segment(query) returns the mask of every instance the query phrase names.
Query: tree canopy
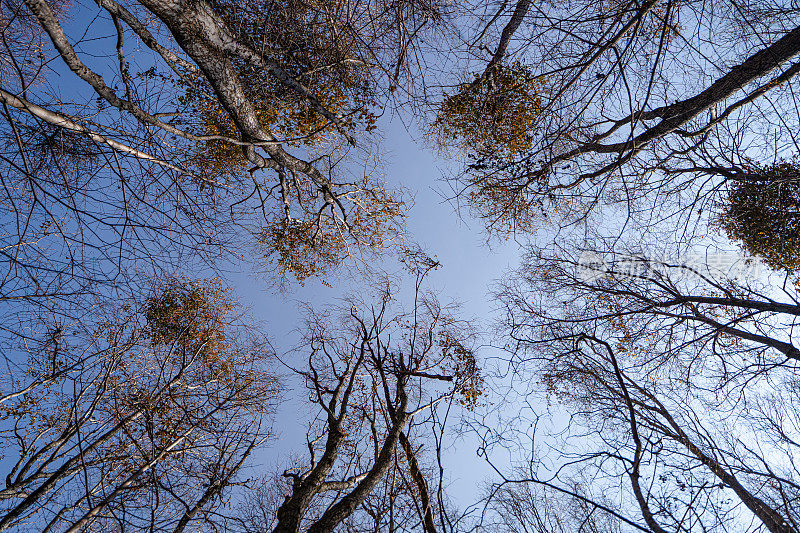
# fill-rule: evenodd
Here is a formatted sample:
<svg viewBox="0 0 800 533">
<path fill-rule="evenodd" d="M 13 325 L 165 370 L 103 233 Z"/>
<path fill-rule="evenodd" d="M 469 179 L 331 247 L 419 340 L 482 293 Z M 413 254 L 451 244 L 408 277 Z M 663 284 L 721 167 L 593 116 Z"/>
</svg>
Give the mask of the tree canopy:
<svg viewBox="0 0 800 533">
<path fill-rule="evenodd" d="M 502 531 L 571 532 L 800 532 L 800 421 L 797 416 L 800 349 L 794 336 L 800 311 L 800 104 L 800 10 L 783 0 L 575 0 L 570 2 L 401 0 L 93 0 L 0 0 L 0 347 L 1 531 L 442 532 Z M 499 313 L 467 320 L 432 279 L 442 265 L 409 228 L 431 224 L 413 209 L 416 191 L 403 176 L 385 175 L 392 129 L 401 122 L 448 164 L 439 191 L 480 240 L 508 239 L 519 254 L 518 268 L 498 275 L 491 301 Z M 313 297 L 291 346 L 238 301 L 234 273 L 257 273 L 262 284 L 284 295 L 303 283 L 350 289 L 335 305 Z M 457 481 L 456 457 L 463 469 L 488 472 L 469 502 Z M 287 420 L 305 427 L 303 443 L 287 455 L 277 438 Z"/>
</svg>

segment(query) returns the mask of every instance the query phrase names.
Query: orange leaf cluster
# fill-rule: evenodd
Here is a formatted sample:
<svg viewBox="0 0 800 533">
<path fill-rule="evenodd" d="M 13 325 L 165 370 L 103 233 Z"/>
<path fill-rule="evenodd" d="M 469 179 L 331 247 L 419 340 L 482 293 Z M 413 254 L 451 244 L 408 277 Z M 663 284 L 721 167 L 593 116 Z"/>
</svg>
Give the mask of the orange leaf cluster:
<svg viewBox="0 0 800 533">
<path fill-rule="evenodd" d="M 543 89 L 542 80 L 532 74 L 528 68 L 517 62 L 510 66 L 498 66 L 487 76 L 474 75 L 474 80 L 469 83 L 462 83 L 455 94 L 445 96 L 433 125 L 433 131 L 440 145 L 445 146 L 453 141 L 470 150 L 475 150 L 478 154 L 510 159 L 529 149 L 532 143 L 531 131 L 542 110 L 541 93 Z"/>
</svg>

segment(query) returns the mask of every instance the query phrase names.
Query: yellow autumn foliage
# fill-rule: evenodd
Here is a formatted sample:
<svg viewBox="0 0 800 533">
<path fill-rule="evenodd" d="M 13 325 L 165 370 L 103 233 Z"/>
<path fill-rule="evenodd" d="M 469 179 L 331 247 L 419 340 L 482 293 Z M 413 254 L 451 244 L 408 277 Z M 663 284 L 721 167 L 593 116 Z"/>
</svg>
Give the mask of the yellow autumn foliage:
<svg viewBox="0 0 800 533">
<path fill-rule="evenodd" d="M 258 237 L 259 242 L 265 246 L 267 256 L 277 268 L 281 277 L 291 275 L 302 283 L 306 278 L 323 276 L 343 261 L 350 253 L 349 246 L 351 242 L 371 250 L 380 250 L 399 238 L 402 231 L 398 224 L 404 217 L 405 203 L 389 195 L 385 189 L 378 187 L 371 187 L 365 178 L 363 185 L 347 195 L 346 200 L 352 207 L 348 213 L 346 223 L 329 212 L 323 216 L 298 219 L 277 218 L 270 224 L 264 227 Z"/>
<path fill-rule="evenodd" d="M 533 75 L 529 69 L 518 62 L 508 66 L 497 66 L 485 78 L 475 73 L 473 81 L 459 85 L 456 93 L 445 97 L 439 108 L 433 127 L 433 134 L 441 146 L 447 146 L 453 142 L 465 149 L 502 159 L 511 159 L 531 148 L 532 140 L 531 131 L 542 110 L 541 94 L 543 87 L 541 79 Z"/>
<path fill-rule="evenodd" d="M 800 161 L 795 159 L 768 166 L 751 165 L 747 170 L 748 176 L 744 179 L 730 182 L 727 191 L 717 205 L 719 211 L 713 224 L 720 228 L 731 240 L 739 242 L 747 252 L 764 260 L 770 267 L 794 273 L 800 270 Z"/>
<path fill-rule="evenodd" d="M 207 365 L 219 364 L 225 369 L 226 363 L 220 360 L 227 348 L 225 328 L 228 325 L 224 317 L 235 307 L 229 296 L 229 290 L 223 287 L 219 279 L 203 280 L 189 280 L 174 278 L 166 281 L 157 294 L 147 299 L 144 308 L 144 314 L 146 321 L 146 335 L 153 345 L 176 345 L 193 354 L 198 354 Z"/>
<path fill-rule="evenodd" d="M 484 380 L 474 352 L 452 335 L 445 332 L 441 336 L 439 344 L 445 364 L 445 368 L 453 378 L 455 385 L 455 393 L 460 396 L 458 402 L 468 410 L 473 411 L 478 405 L 479 398 L 484 394 Z"/>
</svg>

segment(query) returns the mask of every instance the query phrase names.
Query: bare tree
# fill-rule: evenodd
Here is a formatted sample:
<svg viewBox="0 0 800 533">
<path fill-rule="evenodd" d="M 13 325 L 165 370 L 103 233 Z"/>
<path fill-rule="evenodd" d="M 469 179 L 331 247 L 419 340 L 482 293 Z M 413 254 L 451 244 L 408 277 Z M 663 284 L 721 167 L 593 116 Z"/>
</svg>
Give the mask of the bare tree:
<svg viewBox="0 0 800 533">
<path fill-rule="evenodd" d="M 679 262 L 657 261 L 645 255 L 599 256 L 604 249 L 595 247 L 595 256 L 604 260 L 590 264 L 565 254 L 533 253 L 517 275 L 504 285 L 499 295 L 507 310 L 506 330 L 511 337 L 509 367 L 516 373 L 537 375 L 542 391 L 570 410 L 571 418 L 557 438 L 563 443 L 528 455 L 526 468 L 503 474 L 505 483 L 540 485 L 586 502 L 594 512 L 614 518 L 642 531 L 798 531 L 795 409 L 798 350 L 794 346 L 794 324 L 798 311 L 794 284 L 766 285 L 754 279 L 748 284 Z M 526 434 L 537 442 L 548 442 L 534 431 Z M 575 482 L 590 479 L 595 490 Z"/>
<path fill-rule="evenodd" d="M 147 302 L 128 301 L 113 309 L 98 307 L 91 331 L 85 321 L 56 327 L 36 342 L 36 335 L 29 340 L 28 362 L 8 371 L 0 404 L 3 419 L 0 431 L 6 462 L 0 517 L 0 529 L 52 531 L 122 530 L 185 531 L 202 524 L 222 523 L 226 517 L 219 505 L 236 484 L 245 460 L 269 436 L 262 424 L 278 391 L 277 381 L 263 367 L 270 355 L 268 347 L 242 336 L 230 314 L 229 300 L 218 284 L 172 280 L 160 285 Z"/>
<path fill-rule="evenodd" d="M 571 496 L 568 492 L 560 492 L 546 486 L 525 482 L 516 483 L 510 481 L 495 488 L 487 499 L 496 521 L 490 525 L 496 531 L 543 533 L 573 532 L 578 533 L 610 533 L 620 531 L 620 521 L 614 517 L 599 511 L 595 505 L 580 498 Z"/>
<path fill-rule="evenodd" d="M 538 83 L 514 86 L 525 106 L 513 106 L 509 123 L 525 123 L 525 135 L 517 135 L 509 150 L 487 144 L 488 150 L 468 142 L 472 156 L 464 173 L 453 182 L 455 190 L 491 228 L 501 231 L 527 230 L 544 218 L 562 216 L 569 222 L 582 219 L 599 204 L 619 201 L 635 205 L 640 198 L 657 210 L 659 197 L 689 189 L 689 196 L 713 189 L 732 174 L 742 173 L 754 161 L 767 166 L 797 153 L 795 90 L 800 33 L 791 17 L 796 7 L 782 2 L 734 2 L 712 5 L 702 2 L 652 1 L 552 4 L 530 7 L 526 2 L 504 3 L 495 12 L 478 4 L 479 21 L 474 24 L 476 38 L 468 40 L 462 53 L 474 63 L 488 65 L 476 79 L 483 80 L 501 64 L 516 62 Z M 449 95 L 438 113 L 466 122 L 475 106 L 453 106 Z M 476 48 L 486 49 L 485 60 Z"/>
<path fill-rule="evenodd" d="M 429 262 L 418 272 L 413 305 L 407 312 L 394 312 L 393 294 L 387 288 L 374 305 L 351 299 L 348 308 L 327 313 L 312 311 L 302 349 L 308 359 L 306 368 L 297 370 L 305 380 L 312 405 L 320 411 L 308 433 L 308 455 L 283 474 L 290 482 L 283 503 L 278 507 L 273 532 L 345 530 L 349 531 L 418 530 L 428 532 L 453 530 L 441 492 L 443 480 L 425 466 L 420 448 L 424 446 L 441 453 L 442 414 L 438 411 L 458 402 L 469 408 L 475 406 L 482 389 L 482 380 L 470 343 L 472 335 L 468 325 L 454 318 L 448 309 L 442 307 L 422 287 L 423 277 L 437 263 Z M 344 313 L 342 325 L 336 323 L 338 313 Z M 432 426 L 437 439 L 428 437 Z"/>
<path fill-rule="evenodd" d="M 260 268 L 283 276 L 321 276 L 347 258 L 388 246 L 402 238 L 405 199 L 402 191 L 389 191 L 373 165 L 370 135 L 380 111 L 400 86 L 411 91 L 410 80 L 419 80 L 414 52 L 418 37 L 440 17 L 439 6 L 422 2 L 320 5 L 307 2 L 242 4 L 233 2 L 119 4 L 113 0 L 71 6 L 35 0 L 2 3 L 3 40 L 0 61 L 0 100 L 3 114 L 2 181 L 4 273 L 1 298 L 29 302 L 74 295 L 93 283 L 112 280 L 120 285 L 131 268 L 156 270 L 184 262 L 260 254 Z M 93 21 L 87 31 L 104 37 L 95 39 L 70 28 L 69 20 Z"/>
</svg>

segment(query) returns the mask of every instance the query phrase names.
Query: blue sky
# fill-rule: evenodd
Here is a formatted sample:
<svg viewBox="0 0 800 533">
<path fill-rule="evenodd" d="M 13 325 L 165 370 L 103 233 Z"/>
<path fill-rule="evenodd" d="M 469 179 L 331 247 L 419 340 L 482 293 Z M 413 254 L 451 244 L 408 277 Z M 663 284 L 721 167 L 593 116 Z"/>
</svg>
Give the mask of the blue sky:
<svg viewBox="0 0 800 533">
<path fill-rule="evenodd" d="M 433 150 L 418 131 L 410 131 L 397 116 L 382 127 L 385 137 L 381 145 L 387 185 L 408 189 L 415 199 L 408 221 L 409 235 L 442 264 L 429 276 L 428 285 L 443 303 L 456 302 L 461 305 L 461 317 L 474 320 L 480 330 L 488 332 L 492 326 L 494 305 L 490 294 L 491 284 L 505 272 L 517 266 L 521 246 L 518 242 L 494 240 L 489 245 L 481 221 L 472 219 L 463 210 L 460 217 L 447 197 L 448 186 L 441 178 L 461 167 L 459 161 L 447 158 Z M 358 277 L 351 279 L 340 273 L 329 277 L 330 288 L 316 279 L 307 279 L 304 286 L 294 283 L 285 294 L 272 288 L 263 276 L 246 271 L 230 274 L 229 281 L 241 303 L 250 309 L 255 319 L 262 322 L 278 353 L 283 354 L 292 349 L 299 339 L 297 328 L 302 324 L 301 301 L 324 307 L 359 289 Z M 306 421 L 301 414 L 306 412 L 300 381 L 286 377 L 290 390 L 275 419 L 276 440 L 255 461 L 273 472 L 289 464 L 289 453 L 304 453 Z M 490 473 L 488 467 L 476 454 L 477 443 L 472 436 L 465 436 L 452 444 L 447 457 L 451 496 L 462 506 L 474 502 L 480 490 L 481 480 Z M 385 269 L 390 273 L 400 273 L 400 265 L 386 260 Z M 491 357 L 494 349 L 484 345 L 479 356 Z"/>
</svg>

